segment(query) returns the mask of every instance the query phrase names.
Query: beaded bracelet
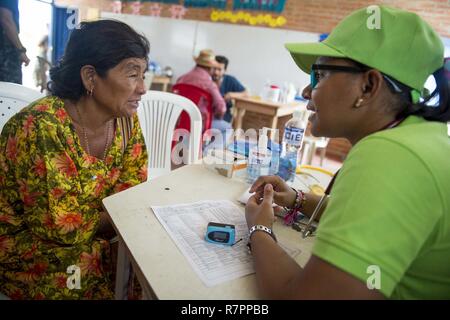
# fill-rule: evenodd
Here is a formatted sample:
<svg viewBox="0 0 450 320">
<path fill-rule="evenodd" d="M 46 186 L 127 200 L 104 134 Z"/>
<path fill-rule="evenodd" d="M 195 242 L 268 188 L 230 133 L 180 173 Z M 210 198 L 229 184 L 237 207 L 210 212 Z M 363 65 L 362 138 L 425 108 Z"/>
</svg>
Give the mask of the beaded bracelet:
<svg viewBox="0 0 450 320">
<path fill-rule="evenodd" d="M 294 205 L 287 213 L 284 218 L 284 223 L 287 225 L 291 225 L 295 222 L 297 217 L 300 212 L 301 209 L 303 208 L 306 201 L 306 197 L 304 192 L 300 190 L 292 189 L 296 192 L 296 196 L 295 200 Z"/>
</svg>

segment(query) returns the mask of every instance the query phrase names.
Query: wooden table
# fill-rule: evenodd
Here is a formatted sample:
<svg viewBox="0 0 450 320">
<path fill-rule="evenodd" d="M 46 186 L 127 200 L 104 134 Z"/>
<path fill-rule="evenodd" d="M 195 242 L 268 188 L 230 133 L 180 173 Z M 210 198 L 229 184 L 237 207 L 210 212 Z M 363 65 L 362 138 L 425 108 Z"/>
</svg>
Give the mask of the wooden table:
<svg viewBox="0 0 450 320">
<path fill-rule="evenodd" d="M 281 142 L 284 132 L 285 123 L 290 120 L 295 109 L 299 108 L 306 111 L 306 102 L 297 102 L 293 104 L 289 104 L 275 103 L 253 98 L 234 98 L 235 117 L 233 120 L 233 126 L 234 130 L 241 129 L 245 131 L 249 129 L 260 129 L 263 127 L 268 127 L 274 129 L 278 129 L 279 137 L 274 137 L 271 132 L 270 137 L 277 142 Z M 321 148 L 321 163 L 325 155 L 340 161 L 343 161 L 351 148 L 350 142 L 342 138 L 331 138 L 326 148 Z M 315 153 L 315 148 L 312 144 L 305 163 L 310 164 Z M 318 140 L 310 136 L 309 127 L 306 131 L 306 139 L 309 139 L 309 142 Z M 238 133 L 238 138 L 241 138 Z"/>
<path fill-rule="evenodd" d="M 234 127 L 235 130 L 240 129 L 246 130 L 251 129 L 260 129 L 263 127 L 267 127 L 279 130 L 279 138 L 283 137 L 284 126 L 287 121 L 291 119 L 294 110 L 301 108 L 300 109 L 306 110 L 306 102 L 298 102 L 286 104 L 280 103 L 275 103 L 253 98 L 234 98 L 234 107 L 236 110 L 236 115 L 233 121 Z M 271 136 L 273 138 L 272 133 Z"/>
<path fill-rule="evenodd" d="M 230 200 L 239 205 L 243 210 L 243 206 L 236 201 L 249 186 L 244 182 L 224 177 L 208 169 L 202 165 L 188 165 L 147 182 L 104 199 L 103 203 L 121 240 L 121 247 L 130 259 L 144 292 L 145 298 L 172 299 L 258 299 L 255 274 L 249 275 L 211 287 L 206 287 L 155 216 L 149 206 L 188 203 L 203 200 Z M 295 259 L 301 266 L 305 265 L 309 258 L 313 243 L 313 238 L 302 239 L 299 233 L 277 221 L 274 225 L 274 230 L 278 238 L 292 247 L 300 249 L 301 253 Z M 126 281 L 122 275 L 117 274 L 118 281 Z M 124 283 L 118 283 L 115 289 L 124 287 Z M 121 292 L 116 292 L 116 297 L 121 299 Z"/>
<path fill-rule="evenodd" d="M 151 90 L 157 90 L 167 92 L 168 90 L 168 88 L 171 83 L 171 78 L 164 76 L 154 76 L 152 80 L 151 86 Z"/>
</svg>

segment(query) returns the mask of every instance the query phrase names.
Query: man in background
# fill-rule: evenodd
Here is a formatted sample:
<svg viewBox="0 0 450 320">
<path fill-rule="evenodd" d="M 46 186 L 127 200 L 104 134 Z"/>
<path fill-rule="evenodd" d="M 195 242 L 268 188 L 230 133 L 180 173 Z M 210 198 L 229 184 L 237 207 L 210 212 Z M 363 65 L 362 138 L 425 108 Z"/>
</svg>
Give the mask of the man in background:
<svg viewBox="0 0 450 320">
<path fill-rule="evenodd" d="M 212 68 L 217 66 L 214 54 L 212 50 L 202 50 L 197 57 L 194 58 L 196 65 L 192 70 L 182 76 L 177 80 L 176 84 L 189 84 L 203 89 L 211 94 L 213 102 L 214 119 L 222 119 L 226 110 L 225 102 L 217 86 L 213 81 L 211 76 L 212 72 Z"/>
<path fill-rule="evenodd" d="M 47 88 L 47 73 L 51 65 L 51 63 L 47 60 L 48 50 L 49 38 L 46 34 L 41 40 L 38 45 L 39 51 L 37 58 L 37 62 L 35 66 L 34 74 L 34 78 L 36 86 L 40 88 L 40 92 L 43 93 Z"/>
<path fill-rule="evenodd" d="M 232 121 L 231 109 L 232 107 L 232 99 L 236 97 L 247 97 L 248 93 L 245 87 L 233 76 L 226 74 L 225 73 L 229 64 L 229 60 L 224 56 L 218 55 L 216 57 L 217 67 L 214 67 L 212 71 L 213 80 L 218 85 L 221 94 L 224 98 L 226 102 L 226 107 L 227 109 L 223 119 L 228 122 Z"/>
<path fill-rule="evenodd" d="M 26 49 L 22 44 L 19 38 L 19 19 L 18 0 L 0 0 L 0 81 L 11 82 L 22 84 L 22 73 L 21 66 L 23 62 L 27 66 L 30 61 L 26 54 Z"/>
</svg>

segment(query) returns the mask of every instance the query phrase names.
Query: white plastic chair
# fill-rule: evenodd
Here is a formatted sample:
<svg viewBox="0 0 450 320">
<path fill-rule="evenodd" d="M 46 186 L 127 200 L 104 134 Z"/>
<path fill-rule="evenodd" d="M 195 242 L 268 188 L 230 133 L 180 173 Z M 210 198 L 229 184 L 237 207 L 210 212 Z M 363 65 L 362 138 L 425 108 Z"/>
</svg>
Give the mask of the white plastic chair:
<svg viewBox="0 0 450 320">
<path fill-rule="evenodd" d="M 184 163 L 188 164 L 197 162 L 199 158 L 202 123 L 201 113 L 196 105 L 190 100 L 184 97 L 171 93 L 159 91 L 147 91 L 147 93 L 141 97 L 141 101 L 138 110 L 138 116 L 144 137 L 148 154 L 148 180 L 171 172 L 172 142 L 177 121 L 182 111 L 186 111 L 190 117 L 191 133 L 184 143 L 188 149 L 183 149 Z M 124 246 L 124 242 L 120 241 L 118 251 L 116 278 L 115 298 L 118 300 L 126 299 L 131 265 Z"/>
<path fill-rule="evenodd" d="M 22 85 L 6 82 L 0 82 L 0 132 L 5 124 L 12 116 L 18 112 L 24 107 L 36 100 L 43 97 L 41 93 L 36 90 L 31 89 Z"/>
<path fill-rule="evenodd" d="M 320 166 L 322 166 L 326 153 L 326 148 L 328 144 L 329 140 L 329 138 L 325 138 L 323 137 L 317 138 L 311 136 L 305 137 L 303 147 L 301 163 L 305 164 L 310 165 L 312 164 L 313 158 L 318 148 L 320 151 Z"/>
<path fill-rule="evenodd" d="M 174 131 L 178 118 L 182 111 L 186 111 L 190 116 L 191 132 L 183 141 L 183 164 L 189 164 L 198 162 L 201 142 L 201 135 L 202 121 L 201 114 L 197 106 L 193 102 L 186 98 L 172 93 L 157 91 L 147 91 L 147 93 L 141 97 L 140 107 L 138 109 L 138 116 L 142 129 L 148 153 L 148 174 L 151 179 L 170 172 L 171 168 L 172 143 L 174 136 Z"/>
</svg>

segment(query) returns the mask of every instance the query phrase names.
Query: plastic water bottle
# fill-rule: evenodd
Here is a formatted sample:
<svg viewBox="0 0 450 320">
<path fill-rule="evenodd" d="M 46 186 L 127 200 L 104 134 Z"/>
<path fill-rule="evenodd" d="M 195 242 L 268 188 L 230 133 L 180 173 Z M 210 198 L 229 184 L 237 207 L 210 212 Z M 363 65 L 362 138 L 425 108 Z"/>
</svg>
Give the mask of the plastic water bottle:
<svg viewBox="0 0 450 320">
<path fill-rule="evenodd" d="M 280 159 L 278 175 L 286 181 L 293 182 L 296 173 L 296 169 L 299 162 L 299 153 L 302 147 L 304 135 L 306 130 L 307 122 L 302 116 L 302 110 L 296 110 L 293 115 L 293 118 L 286 123 L 283 138 L 282 151 Z"/>
<path fill-rule="evenodd" d="M 269 94 L 270 88 L 270 81 L 271 80 L 267 79 L 266 80 L 260 95 L 261 99 L 265 101 L 267 98 Z"/>
<path fill-rule="evenodd" d="M 267 149 L 270 150 L 271 154 L 270 165 L 268 174 L 271 175 L 275 175 L 278 173 L 279 167 L 279 161 L 281 150 L 281 144 L 277 143 L 274 139 L 274 138 L 278 137 L 278 129 L 274 129 L 266 127 L 262 127 L 262 135 L 266 136 L 267 138 L 268 143 L 267 145 Z M 272 136 L 270 140 L 268 137 L 268 133 L 272 131 Z"/>
<path fill-rule="evenodd" d="M 271 141 L 271 145 L 270 149 L 272 154 L 271 159 L 270 167 L 269 171 L 269 175 L 275 175 L 278 173 L 279 169 L 280 154 L 281 152 L 280 148 L 281 146 L 273 141 Z"/>
<path fill-rule="evenodd" d="M 284 82 L 280 93 L 279 102 L 284 104 L 288 102 L 288 96 L 289 84 L 286 82 Z"/>
<path fill-rule="evenodd" d="M 267 175 L 269 174 L 272 153 L 268 148 L 268 143 L 267 130 L 263 129 L 263 133 L 260 135 L 259 140 L 257 145 L 250 150 L 248 159 L 247 170 L 247 182 L 251 184 L 260 176 Z"/>
</svg>

